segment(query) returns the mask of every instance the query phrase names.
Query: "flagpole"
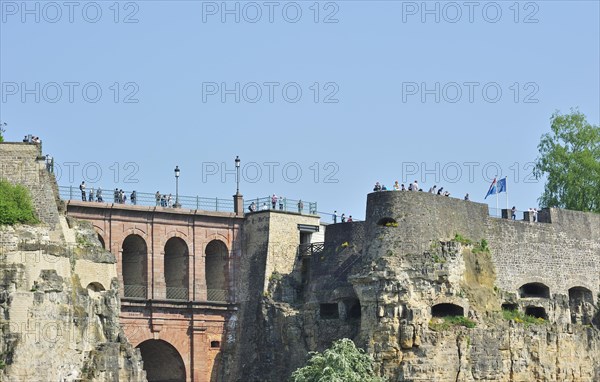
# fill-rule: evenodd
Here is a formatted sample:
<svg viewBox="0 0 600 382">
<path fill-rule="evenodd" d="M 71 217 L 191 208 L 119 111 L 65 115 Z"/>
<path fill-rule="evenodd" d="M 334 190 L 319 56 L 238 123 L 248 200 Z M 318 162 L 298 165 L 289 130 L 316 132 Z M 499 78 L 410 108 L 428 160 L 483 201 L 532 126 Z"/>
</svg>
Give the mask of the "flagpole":
<svg viewBox="0 0 600 382">
<path fill-rule="evenodd" d="M 509 209 L 508 192 L 508 187 L 506 183 L 507 182 L 507 178 L 505 175 L 505 184 L 506 200 L 506 207 L 507 211 Z M 507 213 L 508 215 L 508 212 Z"/>
<path fill-rule="evenodd" d="M 499 209 L 498 202 L 498 192 L 496 192 L 496 213 L 498 217 L 498 207 Z"/>
</svg>

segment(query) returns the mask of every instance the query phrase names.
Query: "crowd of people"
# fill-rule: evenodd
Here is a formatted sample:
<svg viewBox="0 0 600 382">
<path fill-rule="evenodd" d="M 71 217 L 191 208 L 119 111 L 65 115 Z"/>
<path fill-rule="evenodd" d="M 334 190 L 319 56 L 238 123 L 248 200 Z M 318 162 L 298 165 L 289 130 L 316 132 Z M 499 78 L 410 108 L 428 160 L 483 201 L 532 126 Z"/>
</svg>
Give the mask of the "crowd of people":
<svg viewBox="0 0 600 382">
<path fill-rule="evenodd" d="M 340 217 L 339 215 L 341 223 L 352 222 L 354 221 L 351 214 L 347 218 L 346 217 L 345 213 L 342 213 Z M 337 223 L 338 215 L 338 213 L 336 209 L 332 215 L 333 222 L 334 224 Z"/>
<path fill-rule="evenodd" d="M 289 205 L 288 201 L 285 197 L 274 194 L 270 197 L 270 206 L 264 201 L 260 207 L 254 200 L 248 207 L 249 212 L 255 212 L 258 210 L 262 211 L 271 209 L 274 210 L 287 211 Z M 304 210 L 304 203 L 301 199 L 296 203 L 297 211 L 298 213 L 302 214 Z M 309 214 L 316 214 L 316 203 L 309 202 Z"/>
<path fill-rule="evenodd" d="M 395 191 L 418 191 L 423 192 L 423 189 L 419 185 L 417 180 L 413 181 L 415 182 L 410 183 L 407 188 L 404 184 L 399 184 L 399 182 L 395 180 L 392 190 Z M 437 185 L 433 185 L 428 191 L 430 193 L 448 197 L 452 194 L 446 190 L 444 190 L 444 187 L 437 188 Z M 373 189 L 374 192 L 388 191 L 387 187 L 379 182 L 376 183 Z M 464 197 L 464 200 L 470 201 L 470 199 L 468 192 Z"/>
<path fill-rule="evenodd" d="M 172 208 L 173 206 L 173 202 L 172 195 L 171 193 L 167 195 L 165 194 L 161 194 L 158 190 L 155 195 L 155 199 L 156 205 L 157 206 Z"/>
<path fill-rule="evenodd" d="M 85 181 L 82 181 L 79 187 L 81 194 L 82 201 L 95 202 L 104 202 L 102 195 L 103 191 L 99 186 L 96 190 L 92 187 L 87 191 Z M 127 200 L 127 196 L 122 189 L 115 188 L 113 195 L 113 202 L 119 204 L 126 204 Z M 133 206 L 137 204 L 137 193 L 134 189 L 130 195 L 130 202 Z"/>
<path fill-rule="evenodd" d="M 29 134 L 25 136 L 24 135 L 23 142 L 26 143 L 30 143 L 41 144 L 42 142 L 41 140 L 38 136 L 34 136 L 30 134 Z"/>
</svg>

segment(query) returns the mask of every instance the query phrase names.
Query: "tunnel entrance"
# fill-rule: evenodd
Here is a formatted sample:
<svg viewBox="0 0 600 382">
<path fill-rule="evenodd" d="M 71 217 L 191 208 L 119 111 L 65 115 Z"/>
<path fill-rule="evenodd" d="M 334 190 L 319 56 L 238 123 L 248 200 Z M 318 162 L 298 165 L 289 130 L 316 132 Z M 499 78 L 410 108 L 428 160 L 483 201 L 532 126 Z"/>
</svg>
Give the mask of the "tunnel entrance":
<svg viewBox="0 0 600 382">
<path fill-rule="evenodd" d="M 431 310 L 432 317 L 437 317 L 458 316 L 464 316 L 464 309 L 460 306 L 455 304 L 447 303 L 440 303 L 442 304 L 437 304 L 432 307 Z"/>
<path fill-rule="evenodd" d="M 525 310 L 525 315 L 531 316 L 537 318 L 541 318 L 545 320 L 547 319 L 547 317 L 545 309 L 541 307 L 532 306 L 528 306 Z"/>
<path fill-rule="evenodd" d="M 590 290 L 584 287 L 574 287 L 569 290 L 569 304 L 571 316 L 571 322 L 575 324 L 578 323 L 588 325 L 592 323 L 594 313 L 593 294 Z"/>
<path fill-rule="evenodd" d="M 143 361 L 143 368 L 146 372 L 148 382 L 186 382 L 186 377 L 185 365 L 182 358 L 178 351 L 172 345 L 165 341 L 161 340 L 147 340 L 138 345 Z"/>
<path fill-rule="evenodd" d="M 525 284 L 519 288 L 519 296 L 522 298 L 528 298 L 532 297 L 543 298 L 550 298 L 550 293 L 549 288 L 545 285 L 541 283 L 529 283 Z"/>
</svg>

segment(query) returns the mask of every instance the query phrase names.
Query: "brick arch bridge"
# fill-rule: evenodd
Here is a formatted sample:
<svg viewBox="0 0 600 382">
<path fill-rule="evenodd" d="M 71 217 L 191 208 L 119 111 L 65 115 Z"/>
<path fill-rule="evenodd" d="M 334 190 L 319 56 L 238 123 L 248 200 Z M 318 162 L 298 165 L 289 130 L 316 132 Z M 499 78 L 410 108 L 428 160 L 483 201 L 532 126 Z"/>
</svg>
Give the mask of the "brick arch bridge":
<svg viewBox="0 0 600 382">
<path fill-rule="evenodd" d="M 149 381 L 167 380 L 180 381 L 214 381 L 213 372 L 218 366 L 227 320 L 236 311 L 234 283 L 240 251 L 240 233 L 244 218 L 233 213 L 200 211 L 76 201 L 70 200 L 67 204 L 67 215 L 91 222 L 98 233 L 101 243 L 116 256 L 121 295 L 121 320 L 128 340 L 142 352 Z"/>
</svg>

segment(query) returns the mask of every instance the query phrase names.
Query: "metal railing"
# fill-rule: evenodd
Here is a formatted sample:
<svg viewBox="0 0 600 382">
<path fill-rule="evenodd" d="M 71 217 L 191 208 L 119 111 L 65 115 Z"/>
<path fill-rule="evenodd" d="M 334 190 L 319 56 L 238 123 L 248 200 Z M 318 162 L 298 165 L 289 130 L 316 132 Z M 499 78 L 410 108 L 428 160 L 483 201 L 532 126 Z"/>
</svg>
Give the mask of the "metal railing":
<svg viewBox="0 0 600 382">
<path fill-rule="evenodd" d="M 144 300 L 147 296 L 146 290 L 146 286 L 142 285 L 124 285 L 124 297 L 140 298 L 144 298 Z"/>
<path fill-rule="evenodd" d="M 88 186 L 85 191 L 85 201 L 146 206 L 154 206 L 168 208 L 173 208 L 176 202 L 176 197 L 172 194 L 160 194 L 157 198 L 156 194 L 140 192 L 136 191 L 135 200 L 132 196 L 133 191 L 125 189 L 123 193 L 126 199 L 122 200 L 117 192 L 113 190 L 101 188 L 100 194 L 98 194 L 98 188 Z M 194 196 L 183 196 L 179 195 L 178 201 L 182 208 L 186 209 L 211 211 L 234 212 L 234 203 L 233 199 L 225 199 Z M 77 186 L 59 186 L 59 190 L 60 198 L 64 200 L 84 200 L 82 193 Z M 90 193 L 93 188 L 93 192 L 90 198 Z"/>
<path fill-rule="evenodd" d="M 178 300 L 188 300 L 188 288 L 176 287 L 171 287 L 167 286 L 166 289 L 166 297 L 167 299 Z"/>
<path fill-rule="evenodd" d="M 300 244 L 297 249 L 297 256 L 300 257 L 304 257 L 317 255 L 323 252 L 324 251 L 325 243 L 323 242 L 316 242 L 314 243 Z"/>
<path fill-rule="evenodd" d="M 279 196 L 273 206 L 273 197 L 269 196 L 267 197 L 257 198 L 244 200 L 244 209 L 246 213 L 251 212 L 249 208 L 254 202 L 255 211 L 270 210 L 274 210 L 299 213 L 313 215 L 317 215 L 317 203 L 301 200 L 297 200 L 284 197 L 279 199 Z"/>
<path fill-rule="evenodd" d="M 220 302 L 226 302 L 227 300 L 228 295 L 227 290 L 217 289 L 207 289 L 207 301 Z"/>
</svg>

